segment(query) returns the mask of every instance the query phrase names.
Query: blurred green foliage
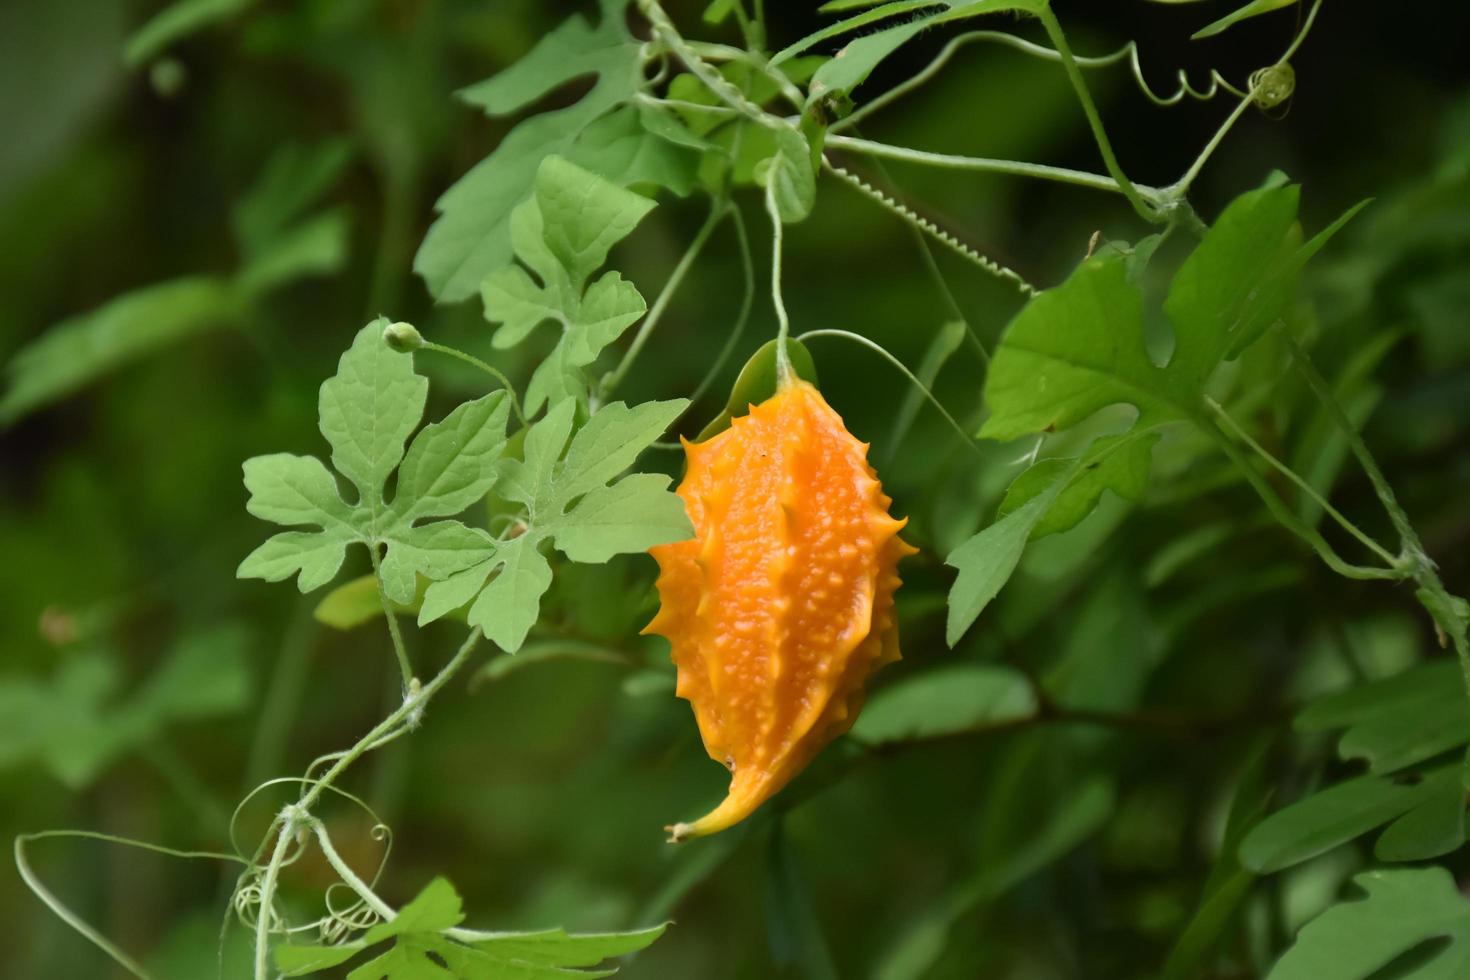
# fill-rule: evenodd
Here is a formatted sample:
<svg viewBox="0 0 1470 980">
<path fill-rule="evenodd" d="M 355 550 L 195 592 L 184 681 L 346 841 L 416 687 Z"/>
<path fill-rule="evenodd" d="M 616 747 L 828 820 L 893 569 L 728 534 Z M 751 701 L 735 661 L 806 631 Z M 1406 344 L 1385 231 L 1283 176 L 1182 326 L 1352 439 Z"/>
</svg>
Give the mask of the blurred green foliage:
<svg viewBox="0 0 1470 980">
<path fill-rule="evenodd" d="M 385 748 L 346 780 L 393 829 L 394 852 L 379 892 L 403 905 L 441 873 L 453 880 L 477 925 L 597 931 L 676 923 L 622 968 L 628 977 L 1263 977 L 1298 930 L 1360 884 L 1368 896 L 1316 920 L 1273 977 L 1358 977 L 1371 956 L 1407 966 L 1426 939 L 1465 940 L 1465 911 L 1443 869 L 1368 869 L 1432 855 L 1462 881 L 1464 700 L 1430 623 L 1407 589 L 1338 578 L 1267 517 L 1237 471 L 1173 431 L 1152 454 L 1154 481 L 1122 496 L 1115 478 L 1095 511 L 1020 550 L 1015 575 L 952 652 L 945 645 L 946 555 L 1025 498 L 1007 496 L 1035 441 L 981 442 L 979 457 L 870 350 L 817 337 L 809 343 L 827 397 L 872 451 L 916 545 L 899 598 L 906 662 L 882 674 L 860 727 L 745 827 L 673 848 L 659 829 L 717 797 L 725 774 L 706 758 L 660 642 L 636 634 L 653 613 L 652 562 L 640 555 L 560 568 L 520 659 L 496 658 L 434 703 L 422 730 Z M 610 83 L 570 77 L 555 91 L 482 87 L 584 4 L 447 0 L 298 0 L 164 4 L 133 0 L 60 0 L 0 7 L 0 297 L 1 403 L 0 832 L 76 826 L 188 848 L 227 849 L 230 810 L 252 787 L 353 742 L 400 700 L 394 658 L 378 617 L 340 613 L 335 630 L 312 618 L 317 598 L 233 577 L 261 530 L 245 510 L 240 463 L 261 453 L 317 451 L 316 392 L 361 324 L 381 314 L 493 361 L 524 387 L 557 338 L 496 345 L 475 301 L 435 305 L 412 267 L 440 194 L 477 165 L 528 109 L 581 113 Z M 1285 315 L 1374 451 L 1450 586 L 1470 583 L 1470 108 L 1458 10 L 1411 16 L 1330 4 L 1298 59 L 1291 103 L 1245 117 L 1193 194 L 1206 221 L 1279 169 L 1301 186 L 1302 226 L 1314 233 L 1365 197 L 1376 198 L 1310 266 Z M 940 249 L 941 290 L 906 227 L 838 181 L 822 180 L 810 218 L 786 229 L 786 301 L 795 329 L 844 328 L 873 339 L 916 370 L 971 432 L 986 418 L 987 358 L 1025 297 Z M 901 106 L 863 123 L 864 136 L 924 149 L 1096 168 L 1095 150 L 1061 69 L 1002 48 L 973 48 Z M 211 977 L 234 869 L 79 840 L 32 843 L 35 870 L 84 917 L 164 977 Z M 862 173 L 1043 287 L 1063 281 L 1100 231 L 1104 249 L 1148 232 L 1122 200 L 1071 187 L 896 164 Z M 1057 2 L 1077 49 L 1101 53 L 1138 38 L 1146 77 L 1246 75 L 1289 41 L 1294 13 L 1273 12 L 1191 46 L 1189 36 L 1237 5 Z M 1225 369 L 1254 436 L 1375 537 L 1389 528 L 1340 435 L 1270 338 Z M 632 402 L 693 392 L 736 321 L 745 275 L 730 225 L 713 235 L 621 388 Z M 1125 169 L 1150 185 L 1174 179 L 1219 122 L 1220 103 L 1151 107 L 1121 70 L 1092 78 Z M 109 977 L 111 968 L 10 876 L 0 894 L 9 977 Z M 706 217 L 704 205 L 668 193 L 611 256 L 636 291 L 654 297 Z M 733 356 L 677 428 L 691 438 L 722 410 L 741 365 L 776 329 L 760 296 Z M 374 868 L 386 849 L 372 819 L 340 800 L 321 813 L 349 864 Z M 430 418 L 486 390 L 481 374 L 434 360 Z M 882 62 L 854 97 L 909 77 L 944 44 L 935 31 Z M 1154 311 L 1189 247 L 1171 238 L 1132 289 Z M 287 905 L 305 914 L 334 874 L 314 856 L 288 872 Z M 801 5 L 768 4 L 772 50 L 826 22 Z M 288 786 L 253 796 L 238 815 L 248 847 L 292 793 Z M 1310 494 L 1271 476 L 1299 519 L 1348 549 Z M 463 629 L 447 621 L 417 634 L 415 657 L 442 665 Z M 1391 932 L 1373 910 L 1393 900 L 1444 928 Z M 720 177 L 653 160 L 659 182 L 681 191 Z M 225 944 L 228 977 L 249 959 L 249 939 L 235 928 Z M 616 119 L 581 139 L 588 154 L 623 137 Z M 1138 325 L 1150 354 L 1168 329 L 1150 312 Z M 1303 808 L 1325 807 L 1344 825 L 1325 837 Z M 737 198 L 751 228 L 765 228 L 758 193 Z M 548 149 L 537 143 L 521 161 L 525 188 Z M 693 33 L 705 4 L 669 3 Z M 754 179 L 754 154 L 734 163 L 737 184 Z M 738 41 L 732 22 L 702 32 Z"/>
</svg>

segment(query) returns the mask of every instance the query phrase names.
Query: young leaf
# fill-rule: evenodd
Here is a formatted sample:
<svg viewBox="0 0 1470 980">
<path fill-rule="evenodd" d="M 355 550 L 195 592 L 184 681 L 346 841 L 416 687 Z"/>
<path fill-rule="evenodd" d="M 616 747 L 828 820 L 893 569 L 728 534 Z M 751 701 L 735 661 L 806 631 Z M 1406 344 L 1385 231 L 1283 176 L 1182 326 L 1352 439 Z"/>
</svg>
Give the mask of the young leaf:
<svg viewBox="0 0 1470 980">
<path fill-rule="evenodd" d="M 1191 40 L 1199 40 L 1219 34 L 1240 21 L 1295 4 L 1298 0 L 1251 0 L 1246 5 L 1215 21 L 1193 34 Z"/>
<path fill-rule="evenodd" d="M 1079 466 L 1031 531 L 1030 540 L 1071 529 L 1092 513 L 1105 489 L 1110 490 L 1125 500 L 1134 501 L 1140 500 L 1148 483 L 1152 450 L 1159 438 L 1159 433 L 1134 431 L 1121 436 L 1105 437 L 1094 441 L 1084 453 Z M 1009 487 L 998 509 L 998 519 L 1020 508 L 1050 487 L 1055 477 L 1055 461 L 1045 459 L 1020 474 Z"/>
<path fill-rule="evenodd" d="M 517 207 L 511 218 L 511 232 L 517 254 L 525 265 L 510 265 L 487 276 L 481 288 L 486 318 L 500 324 L 491 342 L 500 349 L 518 345 L 540 324 L 549 320 L 560 323 L 563 336 L 533 374 L 526 393 L 525 408 L 529 414 L 572 397 L 585 404 L 588 384 L 582 370 L 647 310 L 637 289 L 615 272 L 607 272 L 588 286 L 589 277 L 603 264 L 612 245 L 626 236 L 654 206 L 653 202 L 553 155 L 542 161 L 536 176 L 534 197 Z"/>
<path fill-rule="evenodd" d="M 337 374 L 322 385 L 319 402 L 320 428 L 333 448 L 332 464 L 357 490 L 354 504 L 343 500 L 336 479 L 317 458 L 280 454 L 256 457 L 244 463 L 245 483 L 252 494 L 246 508 L 257 517 L 290 527 L 313 526 L 316 530 L 279 532 L 243 560 L 237 575 L 279 581 L 296 574 L 301 592 L 311 591 L 335 578 L 349 544 L 360 543 L 372 550 L 387 546 L 381 564 L 382 585 L 392 601 L 406 605 L 414 599 L 418 574 L 437 582 L 492 556 L 496 543 L 484 532 L 452 520 L 420 521 L 454 516 L 485 495 L 496 480 L 495 463 L 504 444 L 508 404 L 503 391 L 461 405 L 443 420 L 423 428 L 404 455 L 405 443 L 422 417 L 428 382 L 413 371 L 412 355 L 393 351 L 383 339 L 384 320 L 364 326 L 341 359 Z M 385 483 L 396 467 L 400 471 L 393 501 L 385 501 Z"/>
<path fill-rule="evenodd" d="M 621 933 L 573 935 L 559 929 L 536 932 L 484 934 L 484 938 L 451 939 L 444 933 L 464 921 L 461 899 L 449 882 L 437 877 L 391 920 L 377 924 L 353 942 L 334 946 L 279 945 L 273 950 L 277 968 L 290 977 L 307 975 L 345 963 L 361 952 L 391 939 L 393 946 L 348 973 L 348 980 L 551 980 L 558 978 L 608 976 L 612 970 L 581 970 L 605 960 L 644 948 L 661 936 L 666 926 Z"/>
<path fill-rule="evenodd" d="M 1044 480 L 1044 487 L 1029 500 L 969 539 L 946 558 L 946 563 L 959 570 L 950 593 L 946 634 L 948 645 L 953 646 L 1000 590 L 1013 572 L 1032 533 L 1070 480 L 1076 468 L 1076 461 L 1046 460 L 1031 468 L 1038 481 Z"/>
<path fill-rule="evenodd" d="M 823 28 L 794 42 L 771 57 L 770 64 L 776 66 L 830 38 L 855 31 L 879 20 L 889 19 L 918 10 L 940 6 L 938 0 L 893 0 Z"/>
<path fill-rule="evenodd" d="M 501 73 L 460 93 L 462 98 L 493 116 L 511 115 L 576 77 L 593 76 L 597 79 L 590 91 L 572 105 L 532 116 L 515 127 L 490 154 L 441 197 L 436 206 L 439 214 L 415 258 L 415 268 L 438 300 L 452 302 L 471 297 L 487 275 L 513 261 L 512 212 L 531 194 L 540 162 L 554 154 L 590 168 L 622 186 L 649 180 L 683 193 L 692 179 L 693 156 L 642 127 L 638 110 L 623 106 L 644 86 L 642 42 L 630 33 L 625 16 L 628 0 L 600 0 L 600 21 L 595 28 L 581 15 L 572 16 L 542 38 L 530 53 Z"/>
<path fill-rule="evenodd" d="M 755 173 L 758 184 L 772 187 L 777 212 L 783 223 L 795 223 L 804 220 L 810 213 L 815 203 L 816 187 L 811 145 L 803 133 L 795 129 L 784 127 L 775 130 L 775 154 L 762 162 Z"/>
<path fill-rule="evenodd" d="M 875 68 L 922 30 L 970 17 L 999 12 L 1034 12 L 1039 5 L 1035 0 L 953 0 L 944 4 L 929 4 L 933 11 L 928 16 L 920 15 L 905 23 L 867 34 L 850 42 L 841 49 L 836 57 L 825 63 L 812 80 L 809 101 L 835 94 L 845 96 L 867 79 Z M 879 14 L 875 12 L 850 19 L 854 21 Z M 849 9 L 829 4 L 823 10 Z M 831 31 L 844 25 L 835 25 L 825 30 Z"/>
<path fill-rule="evenodd" d="M 526 434 L 523 460 L 504 460 L 498 494 L 526 507 L 524 532 L 499 545 L 493 554 L 428 587 L 419 619 L 424 624 L 473 599 L 467 620 L 508 653 L 518 650 L 538 616 L 541 599 L 552 581 L 552 570 L 540 547 L 550 541 L 572 561 L 598 564 L 617 554 L 642 552 L 654 545 L 687 538 L 693 532 L 681 499 L 667 489 L 669 477 L 653 474 L 632 474 L 608 486 L 680 414 L 687 401 L 650 402 L 631 407 L 618 402 L 602 407 L 572 436 L 574 403 L 568 399 L 555 404 Z"/>
<path fill-rule="evenodd" d="M 1267 980 L 1366 980 L 1392 962 L 1432 939 L 1449 939 L 1448 946 L 1405 972 L 1393 973 L 1400 980 L 1450 980 L 1470 974 L 1470 908 L 1452 876 L 1441 867 L 1370 871 L 1357 875 L 1353 880 L 1366 896 L 1334 905 L 1300 930 L 1295 942 L 1268 973 Z"/>
</svg>

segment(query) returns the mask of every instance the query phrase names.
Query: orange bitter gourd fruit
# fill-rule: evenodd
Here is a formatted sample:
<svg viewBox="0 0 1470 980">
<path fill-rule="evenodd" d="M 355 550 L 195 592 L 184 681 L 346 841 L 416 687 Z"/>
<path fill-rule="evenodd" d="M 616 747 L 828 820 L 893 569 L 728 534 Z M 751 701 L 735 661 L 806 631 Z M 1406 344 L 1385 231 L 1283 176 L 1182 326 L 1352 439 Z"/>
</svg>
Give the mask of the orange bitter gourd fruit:
<svg viewBox="0 0 1470 980">
<path fill-rule="evenodd" d="M 695 529 L 695 538 L 650 549 L 660 566 L 660 612 L 644 630 L 669 638 L 678 675 L 677 694 L 691 702 L 707 752 L 732 772 L 727 798 L 704 818 L 669 828 L 675 841 L 722 831 L 746 817 L 805 767 L 823 747 L 850 728 L 862 704 L 866 681 L 877 668 L 900 658 L 892 596 L 899 585 L 897 560 L 915 551 L 896 535 L 906 522 L 888 514 L 890 503 L 866 458 L 867 446 L 852 436 L 818 391 L 805 381 L 791 380 L 724 431 L 699 444 L 686 442 L 687 474 L 678 488 Z"/>
</svg>

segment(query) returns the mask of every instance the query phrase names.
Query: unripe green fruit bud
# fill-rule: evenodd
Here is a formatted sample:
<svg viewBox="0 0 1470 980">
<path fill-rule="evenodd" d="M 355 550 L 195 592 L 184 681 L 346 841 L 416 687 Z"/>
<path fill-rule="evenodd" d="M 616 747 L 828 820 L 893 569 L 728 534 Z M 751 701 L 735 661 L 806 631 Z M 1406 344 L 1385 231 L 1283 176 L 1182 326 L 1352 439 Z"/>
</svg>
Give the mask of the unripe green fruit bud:
<svg viewBox="0 0 1470 980">
<path fill-rule="evenodd" d="M 414 326 L 405 322 L 395 322 L 387 326 L 384 330 L 383 337 L 388 346 L 396 351 L 410 353 L 421 348 L 424 343 L 424 339 Z"/>
</svg>

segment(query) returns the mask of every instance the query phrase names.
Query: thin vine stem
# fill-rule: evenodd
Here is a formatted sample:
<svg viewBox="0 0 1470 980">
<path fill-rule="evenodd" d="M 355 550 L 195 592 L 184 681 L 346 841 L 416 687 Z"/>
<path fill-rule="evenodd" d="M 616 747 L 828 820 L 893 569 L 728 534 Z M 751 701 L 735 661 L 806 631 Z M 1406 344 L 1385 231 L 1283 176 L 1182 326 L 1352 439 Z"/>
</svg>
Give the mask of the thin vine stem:
<svg viewBox="0 0 1470 980">
<path fill-rule="evenodd" d="M 983 365 L 988 369 L 990 358 L 989 352 L 957 299 L 930 246 L 921 222 L 908 221 L 910 233 L 919 251 L 928 272 L 940 290 L 954 317 L 964 325 L 967 339 L 978 354 Z M 874 158 L 873 165 L 879 176 L 891 187 L 898 191 L 898 185 L 881 159 Z M 830 170 L 834 169 L 823 157 L 823 164 Z"/>
<path fill-rule="evenodd" d="M 1204 401 L 1236 438 L 1243 442 L 1260 457 L 1294 484 L 1316 503 L 1345 530 L 1371 551 L 1391 566 L 1397 566 L 1400 560 L 1337 510 L 1330 502 L 1294 470 L 1268 451 L 1236 422 L 1216 400 L 1207 396 Z"/>
<path fill-rule="evenodd" d="M 1329 386 L 1298 341 L 1287 332 L 1282 331 L 1295 366 L 1347 441 L 1349 447 L 1368 477 L 1398 534 L 1404 539 L 1404 543 L 1417 542 L 1417 535 L 1406 513 L 1398 502 L 1394 491 L 1366 445 Z"/>
<path fill-rule="evenodd" d="M 789 124 L 766 112 L 748 99 L 740 89 L 707 64 L 682 36 L 657 0 L 638 0 L 638 7 L 650 24 L 656 38 L 681 60 L 691 72 L 713 93 L 723 101 L 763 127 L 775 129 Z"/>
<path fill-rule="evenodd" d="M 517 419 L 524 425 L 528 424 L 516 393 L 514 385 L 506 374 L 483 360 L 459 349 L 423 339 L 421 349 L 449 356 L 470 364 L 498 381 L 510 398 L 512 409 Z"/>
<path fill-rule="evenodd" d="M 755 290 L 754 263 L 748 234 L 743 216 L 738 208 L 732 207 L 731 212 L 732 222 L 738 241 L 744 287 L 740 305 L 735 322 L 720 352 L 689 398 L 689 408 L 697 403 L 713 383 L 733 352 L 745 329 L 753 306 Z"/>
<path fill-rule="evenodd" d="M 254 959 L 254 980 L 270 980 L 269 961 L 269 939 L 273 902 L 279 875 L 287 851 L 297 829 L 290 809 L 278 818 L 280 829 L 270 858 L 263 875 L 256 921 Z"/>
<path fill-rule="evenodd" d="M 403 692 L 406 698 L 414 679 L 413 672 L 396 614 L 383 582 L 380 557 L 377 543 L 372 543 L 369 549 L 377 592 L 386 620 L 393 647 L 401 674 Z"/>
<path fill-rule="evenodd" d="M 829 135 L 824 144 L 827 148 L 944 169 L 987 172 L 1047 180 L 1112 193 L 1127 193 L 1113 177 L 1073 169 L 1021 161 L 939 153 L 903 147 L 848 136 Z M 1129 185 L 1138 193 L 1147 197 L 1156 205 L 1163 204 L 1163 191 L 1142 185 Z"/>
<path fill-rule="evenodd" d="M 334 846 L 323 822 L 312 818 L 311 827 L 324 857 L 346 886 L 351 890 L 375 913 L 385 922 L 391 921 L 397 917 L 397 912 L 377 895 L 368 884 L 361 879 L 338 853 Z"/>
<path fill-rule="evenodd" d="M 1245 93 L 1180 179 L 1165 190 L 1172 199 L 1182 200 L 1209 160 L 1238 121 L 1254 102 L 1256 96 L 1255 85 L 1252 90 Z M 1300 29 L 1287 49 L 1276 61 L 1272 67 L 1283 65 L 1289 61 L 1304 42 L 1314 23 L 1321 6 L 1321 0 L 1315 0 Z"/>
<path fill-rule="evenodd" d="M 415 727 L 427 703 L 463 666 L 481 637 L 481 631 L 477 626 L 470 633 L 450 661 L 426 684 L 420 688 L 410 684 L 409 693 L 400 706 L 381 721 L 351 748 L 345 751 L 320 779 L 309 781 L 297 802 L 284 808 L 276 821 L 280 829 L 261 883 L 256 926 L 255 980 L 268 980 L 269 921 L 279 874 L 296 832 L 309 817 L 310 809 L 325 791 L 336 789 L 332 784 L 359 758 L 378 744 L 383 737 L 405 722 L 409 728 Z"/>
<path fill-rule="evenodd" d="M 982 30 L 964 33 L 953 38 L 923 69 L 874 98 L 831 126 L 828 132 L 841 132 L 918 89 L 938 74 L 960 49 L 974 43 L 987 42 L 1003 45 L 1044 61 L 1060 63 L 1063 59 L 1057 50 L 1004 31 Z M 1115 51 L 1104 55 L 1087 57 L 1073 54 L 1078 68 L 1095 69 L 1110 67 L 1127 60 L 1140 92 L 1155 105 L 1172 107 L 1187 97 L 1202 101 L 1211 100 L 1221 91 L 1244 97 L 1250 94 L 1234 85 L 1217 71 L 1212 71 L 1207 88 L 1197 90 L 1189 81 L 1187 72 L 1181 68 L 1178 73 L 1178 88 L 1169 96 L 1161 96 L 1152 89 L 1143 74 L 1137 42 L 1130 41 Z"/>
<path fill-rule="evenodd" d="M 309 809 L 326 789 L 382 736 L 394 729 L 401 722 L 407 721 L 412 728 L 429 701 L 463 666 L 481 637 L 481 630 L 475 627 L 451 659 L 430 681 L 408 697 L 400 707 L 386 717 L 354 746 L 346 751 L 302 796 L 297 805 L 303 809 Z"/>
<path fill-rule="evenodd" d="M 361 901 L 384 921 L 392 921 L 400 914 L 373 890 L 372 886 L 362 880 L 340 855 L 331 841 L 324 824 L 313 819 L 312 828 L 325 859 L 341 879 L 343 884 L 358 896 Z M 472 943 L 502 938 L 512 933 L 452 927 L 440 931 L 442 935 L 461 942 Z"/>
<path fill-rule="evenodd" d="M 605 400 L 623 380 L 667 310 L 671 301 L 712 234 L 731 210 L 730 205 L 722 201 L 715 201 L 708 215 L 679 260 L 639 328 L 625 353 L 614 370 L 604 377 L 601 387 L 601 396 Z"/>
<path fill-rule="evenodd" d="M 1072 86 L 1089 124 L 1106 169 L 1116 183 L 1119 191 L 1125 196 L 1138 214 L 1149 222 L 1160 223 L 1168 219 L 1148 202 L 1127 176 L 1118 161 L 1086 82 L 1059 23 L 1048 2 L 1039 6 L 1037 16 L 1060 57 L 1065 72 Z"/>
<path fill-rule="evenodd" d="M 1341 558 L 1320 533 L 1300 520 L 1285 504 L 1257 470 L 1251 459 L 1214 424 L 1207 418 L 1198 418 L 1198 425 L 1238 468 L 1278 523 L 1311 546 L 1325 564 L 1340 576 L 1356 580 L 1392 580 L 1404 577 L 1398 569 L 1355 565 Z"/>
<path fill-rule="evenodd" d="M 145 980 L 150 980 L 150 975 L 143 966 L 89 923 L 78 915 L 46 886 L 30 865 L 27 849 L 29 844 L 48 839 L 86 839 L 137 848 L 172 857 L 188 859 L 203 859 L 246 864 L 240 856 L 216 852 L 181 850 L 99 832 L 80 830 L 48 830 L 17 835 L 13 842 L 13 856 L 17 871 L 26 887 L 63 922 L 133 976 Z"/>
<path fill-rule="evenodd" d="M 730 106 L 699 103 L 685 100 L 654 96 L 640 91 L 637 95 L 637 100 L 645 104 L 694 112 L 702 112 L 727 118 L 740 115 L 740 111 Z"/>
<path fill-rule="evenodd" d="M 1421 588 L 1420 601 L 1431 615 L 1442 638 L 1447 631 L 1460 663 L 1467 693 L 1470 697 L 1470 637 L 1466 629 L 1467 614 L 1463 599 L 1448 592 L 1409 518 L 1380 467 L 1330 387 L 1295 338 L 1284 334 L 1295 365 L 1346 440 L 1349 447 L 1367 476 L 1399 537 L 1403 555 L 1401 561 L 1407 564 L 1408 573 Z M 1426 594 L 1438 607 L 1438 611 L 1425 599 Z"/>
<path fill-rule="evenodd" d="M 846 330 L 828 328 L 808 331 L 795 338 L 800 343 L 815 337 L 839 337 L 859 344 L 877 353 L 904 376 L 929 402 L 942 416 L 961 439 L 972 451 L 983 458 L 983 454 L 974 440 L 913 372 L 897 358 L 880 345 L 866 337 Z"/>
<path fill-rule="evenodd" d="M 789 333 L 789 318 L 784 302 L 782 289 L 783 237 L 783 223 L 776 200 L 774 177 L 767 182 L 765 197 L 765 205 L 772 224 L 771 291 L 773 305 L 777 319 L 776 370 L 779 388 L 790 384 L 796 376 L 787 351 L 787 341 Z"/>
</svg>

